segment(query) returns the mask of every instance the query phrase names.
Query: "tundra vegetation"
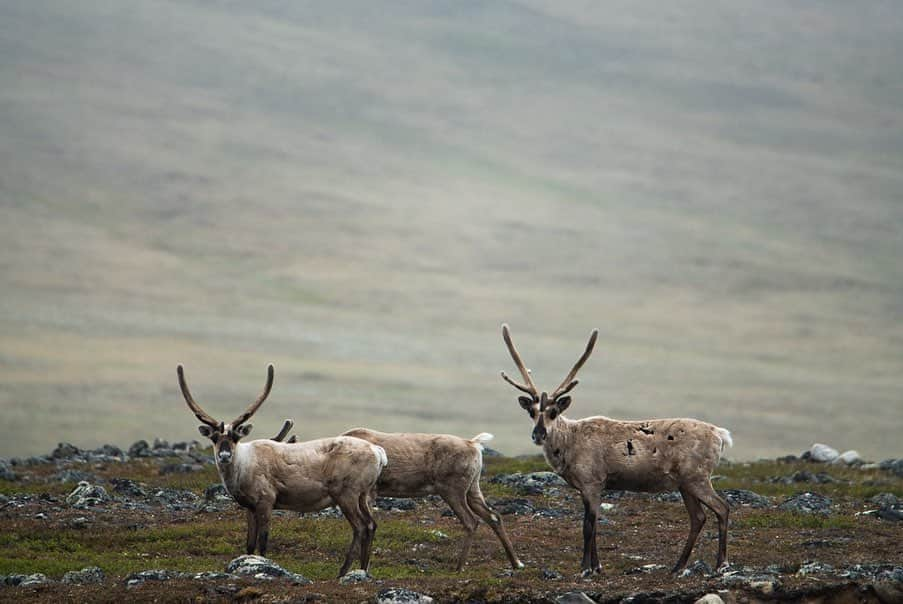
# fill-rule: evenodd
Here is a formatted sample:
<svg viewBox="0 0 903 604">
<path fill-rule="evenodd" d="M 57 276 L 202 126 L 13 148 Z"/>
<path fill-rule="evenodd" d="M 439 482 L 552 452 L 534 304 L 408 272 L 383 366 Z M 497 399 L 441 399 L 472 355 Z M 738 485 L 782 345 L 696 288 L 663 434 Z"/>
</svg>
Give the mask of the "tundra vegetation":
<svg viewBox="0 0 903 604">
<path fill-rule="evenodd" d="M 510 597 L 539 602 L 576 589 L 606 603 L 634 593 L 683 594 L 684 600 L 720 588 L 765 600 L 754 578 L 764 576 L 777 594 L 818 594 L 868 583 L 854 569 L 900 567 L 903 522 L 879 518 L 875 496 L 903 498 L 903 477 L 875 466 L 816 464 L 799 460 L 734 463 L 722 460 L 713 482 L 721 494 L 751 490 L 765 498 L 765 508 L 732 500 L 730 531 L 732 568 L 747 569 L 744 582 L 730 583 L 728 575 L 673 575 L 660 562 L 669 559 L 686 539 L 686 512 L 676 492 L 659 495 L 613 491 L 603 494 L 599 520 L 602 574 L 580 579 L 573 563 L 580 554 L 582 503 L 578 492 L 560 484 L 529 490 L 499 478 L 548 470 L 543 457 L 484 456 L 481 486 L 488 502 L 501 515 L 526 569 L 511 572 L 508 559 L 486 526 L 478 530 L 464 574 L 454 571 L 465 530 L 440 498 L 430 496 L 401 507 L 397 501 L 378 502 L 374 514 L 380 528 L 374 540 L 370 582 L 344 586 L 335 580 L 336 562 L 347 548 L 347 521 L 332 514 L 304 514 L 276 511 L 267 556 L 287 569 L 313 580 L 309 586 L 247 578 L 147 581 L 128 589 L 125 582 L 131 574 L 154 568 L 186 572 L 222 572 L 243 546 L 244 511 L 231 500 L 206 500 L 203 494 L 221 483 L 209 449 L 192 452 L 206 461 L 190 473 L 163 471 L 186 462 L 184 453 L 159 457 L 134 457 L 121 462 L 56 459 L 52 462 L 11 465 L 15 480 L 0 480 L 0 575 L 43 573 L 54 582 L 31 587 L 0 587 L 0 601 L 38 602 L 61 599 L 107 601 L 195 598 L 222 600 L 257 594 L 275 600 L 319 595 L 327 601 L 368 601 L 386 587 L 405 587 L 444 601 L 461 600 L 500 602 Z M 88 473 L 93 484 L 104 486 L 112 500 L 76 509 L 65 500 L 76 484 L 58 480 L 65 470 Z M 787 499 L 807 491 L 831 499 L 829 512 L 807 514 L 777 507 Z M 65 572 L 97 565 L 107 576 L 102 584 L 74 585 L 58 582 Z M 702 531 L 694 559 L 713 559 L 717 548 L 717 531 Z M 191 494 L 190 505 L 170 506 L 163 497 L 176 493 Z M 858 593 L 867 602 L 879 601 L 870 587 Z"/>
</svg>

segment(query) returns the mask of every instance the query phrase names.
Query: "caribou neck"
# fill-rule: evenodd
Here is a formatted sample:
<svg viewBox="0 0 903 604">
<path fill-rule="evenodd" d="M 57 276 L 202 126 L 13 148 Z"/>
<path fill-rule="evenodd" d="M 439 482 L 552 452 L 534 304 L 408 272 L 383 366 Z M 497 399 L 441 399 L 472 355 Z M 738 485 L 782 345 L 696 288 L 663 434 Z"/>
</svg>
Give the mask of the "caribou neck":
<svg viewBox="0 0 903 604">
<path fill-rule="evenodd" d="M 572 445 L 572 433 L 577 420 L 572 420 L 560 415 L 555 421 L 547 426 L 547 436 L 543 444 L 543 452 L 547 462 L 556 472 L 567 480 L 568 466 L 567 462 L 569 449 Z"/>
</svg>

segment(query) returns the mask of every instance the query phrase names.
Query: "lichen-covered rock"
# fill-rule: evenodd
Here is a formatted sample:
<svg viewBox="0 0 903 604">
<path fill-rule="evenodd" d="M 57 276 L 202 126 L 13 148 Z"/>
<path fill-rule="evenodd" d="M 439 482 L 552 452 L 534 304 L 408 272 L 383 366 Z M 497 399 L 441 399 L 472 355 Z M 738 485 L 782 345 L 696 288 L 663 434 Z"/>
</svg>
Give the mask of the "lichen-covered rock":
<svg viewBox="0 0 903 604">
<path fill-rule="evenodd" d="M 376 508 L 389 511 L 411 511 L 416 509 L 416 503 L 414 500 L 407 498 L 377 497 L 374 504 Z"/>
<path fill-rule="evenodd" d="M 66 498 L 66 502 L 74 508 L 80 509 L 97 506 L 110 501 L 110 498 L 103 486 L 93 485 L 86 481 L 81 481 L 78 485 Z"/>
<path fill-rule="evenodd" d="M 779 506 L 779 509 L 801 513 L 810 514 L 816 513 L 821 514 L 828 514 L 831 512 L 832 500 L 826 496 L 810 492 L 805 492 L 790 497 Z"/>
<path fill-rule="evenodd" d="M 372 581 L 372 577 L 365 571 L 361 569 L 357 569 L 349 572 L 344 575 L 339 579 L 339 583 L 343 585 L 362 583 Z"/>
<path fill-rule="evenodd" d="M 511 487 L 523 494 L 535 495 L 548 493 L 550 488 L 554 488 L 567 486 L 567 484 L 557 473 L 545 471 L 543 472 L 503 474 L 498 475 L 489 480 L 491 483 L 500 484 Z"/>
<path fill-rule="evenodd" d="M 111 478 L 110 482 L 112 486 L 112 490 L 117 494 L 132 499 L 143 499 L 148 496 L 147 491 L 138 483 L 130 479 L 120 478 Z"/>
<path fill-rule="evenodd" d="M 434 601 L 432 597 L 404 588 L 390 588 L 379 591 L 376 597 L 376 604 L 430 604 Z"/>
<path fill-rule="evenodd" d="M 147 581 L 167 581 L 181 577 L 181 573 L 169 570 L 154 569 L 132 573 L 125 578 L 125 583 L 128 588 L 132 588 L 142 584 Z"/>
<path fill-rule="evenodd" d="M 754 508 L 766 508 L 771 506 L 771 501 L 766 497 L 745 489 L 726 489 L 716 491 L 725 498 L 732 505 L 747 505 Z"/>
<path fill-rule="evenodd" d="M 128 455 L 131 457 L 149 457 L 153 455 L 149 445 L 146 440 L 139 440 L 132 444 L 128 451 Z"/>
<path fill-rule="evenodd" d="M 69 443 L 61 443 L 50 453 L 51 458 L 56 459 L 67 459 L 79 456 L 83 453 L 80 449 Z"/>
<path fill-rule="evenodd" d="M 503 499 L 492 502 L 492 507 L 499 513 L 503 515 L 525 515 L 534 513 L 534 508 L 528 499 L 516 498 L 514 499 Z"/>
<path fill-rule="evenodd" d="M 560 572 L 554 569 L 543 568 L 540 575 L 542 580 L 551 581 L 564 579 L 564 575 Z"/>
<path fill-rule="evenodd" d="M 255 555 L 242 555 L 232 560 L 226 567 L 226 572 L 238 575 L 252 576 L 259 579 L 274 578 L 282 578 L 287 579 L 297 584 L 309 584 L 311 581 L 299 574 L 290 572 L 274 562 L 264 557 Z"/>
<path fill-rule="evenodd" d="M 25 587 L 37 585 L 42 585 L 50 582 L 47 576 L 42 573 L 36 573 L 29 575 L 25 576 L 18 584 L 19 587 Z"/>
<path fill-rule="evenodd" d="M 694 604 L 724 604 L 723 600 L 718 594 L 714 593 L 710 593 L 701 597 L 694 602 Z"/>
<path fill-rule="evenodd" d="M 681 571 L 679 577 L 708 576 L 713 572 L 710 566 L 705 562 L 701 560 L 696 560 Z"/>
<path fill-rule="evenodd" d="M 68 584 L 90 584 L 103 583 L 105 576 L 104 572 L 98 567 L 94 566 L 84 568 L 79 571 L 68 571 L 62 578 L 62 582 Z"/>
</svg>

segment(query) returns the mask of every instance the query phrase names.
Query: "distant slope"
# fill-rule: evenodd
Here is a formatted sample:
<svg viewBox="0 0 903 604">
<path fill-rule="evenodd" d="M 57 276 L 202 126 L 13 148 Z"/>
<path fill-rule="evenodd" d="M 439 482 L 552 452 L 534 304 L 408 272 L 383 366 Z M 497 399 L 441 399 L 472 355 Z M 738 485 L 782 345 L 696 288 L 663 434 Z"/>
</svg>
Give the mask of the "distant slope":
<svg viewBox="0 0 903 604">
<path fill-rule="evenodd" d="M 262 388 L 266 361 L 277 363 L 275 392 L 255 423 L 264 435 L 290 415 L 310 438 L 364 423 L 384 429 L 495 433 L 494 446 L 512 454 L 529 450 L 529 425 L 497 371 L 512 368 L 498 332 L 506 320 L 539 382 L 551 389 L 573 363 L 593 326 L 602 329 L 596 355 L 583 370 L 571 414 L 633 417 L 695 415 L 732 428 L 738 457 L 776 454 L 820 439 L 876 457 L 898 454 L 903 367 L 903 71 L 903 9 L 894 4 L 861 6 L 835 1 L 806 5 L 692 2 L 675 7 L 629 2 L 483 2 L 339 3 L 138 1 L 127 3 L 85 2 L 0 3 L 0 407 L 7 428 L 0 455 L 38 452 L 69 438 L 86 444 L 195 431 L 176 389 L 174 365 L 183 362 L 198 398 L 216 414 L 233 415 Z"/>
</svg>

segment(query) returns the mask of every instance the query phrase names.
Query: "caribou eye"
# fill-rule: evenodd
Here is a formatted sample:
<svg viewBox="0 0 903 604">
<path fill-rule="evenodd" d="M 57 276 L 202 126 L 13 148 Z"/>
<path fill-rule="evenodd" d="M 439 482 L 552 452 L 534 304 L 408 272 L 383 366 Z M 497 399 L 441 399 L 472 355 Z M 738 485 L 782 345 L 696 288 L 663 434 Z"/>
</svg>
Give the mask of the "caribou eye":
<svg viewBox="0 0 903 604">
<path fill-rule="evenodd" d="M 558 412 L 557 408 L 553 407 L 551 407 L 548 412 L 549 418 L 550 420 L 554 420 L 557 416 Z"/>
</svg>

